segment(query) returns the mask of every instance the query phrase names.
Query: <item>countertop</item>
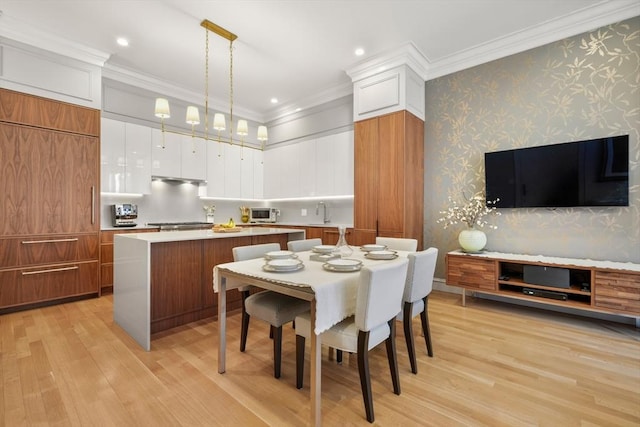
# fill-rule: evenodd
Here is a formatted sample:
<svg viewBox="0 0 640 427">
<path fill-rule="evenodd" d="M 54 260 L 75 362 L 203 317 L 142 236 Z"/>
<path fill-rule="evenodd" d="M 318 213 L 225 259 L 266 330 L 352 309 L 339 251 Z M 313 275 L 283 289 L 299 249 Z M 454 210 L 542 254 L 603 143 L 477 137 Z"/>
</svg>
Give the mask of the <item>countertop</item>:
<svg viewBox="0 0 640 427">
<path fill-rule="evenodd" d="M 211 230 L 166 231 L 137 233 L 118 234 L 116 238 L 140 240 L 146 241 L 150 243 L 194 240 L 211 239 L 238 237 L 267 235 L 274 234 L 297 233 L 301 233 L 301 229 L 292 229 L 273 227 L 243 227 L 243 230 L 238 232 L 215 232 Z"/>
</svg>

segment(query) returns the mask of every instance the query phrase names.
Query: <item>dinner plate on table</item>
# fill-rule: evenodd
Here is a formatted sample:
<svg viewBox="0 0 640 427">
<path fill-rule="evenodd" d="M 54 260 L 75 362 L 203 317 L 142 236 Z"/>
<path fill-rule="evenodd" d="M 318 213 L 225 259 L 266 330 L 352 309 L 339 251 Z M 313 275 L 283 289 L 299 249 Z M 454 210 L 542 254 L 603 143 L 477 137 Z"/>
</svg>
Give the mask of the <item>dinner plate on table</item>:
<svg viewBox="0 0 640 427">
<path fill-rule="evenodd" d="M 331 253 L 334 249 L 335 251 L 335 245 L 317 245 L 312 248 L 312 251 L 318 253 Z"/>
<path fill-rule="evenodd" d="M 265 258 L 269 260 L 282 259 L 292 258 L 296 258 L 296 256 L 293 251 L 283 250 L 280 250 L 276 251 L 272 251 L 268 252 L 265 254 Z"/>
<path fill-rule="evenodd" d="M 271 272 L 288 272 L 297 271 L 305 267 L 302 261 L 298 259 L 289 258 L 287 259 L 275 259 L 269 261 L 263 265 L 263 270 Z"/>
<path fill-rule="evenodd" d="M 362 246 L 361 245 L 361 250 L 366 252 L 373 251 L 379 251 L 386 250 L 388 246 L 376 244 L 367 244 Z"/>
<path fill-rule="evenodd" d="M 350 272 L 359 271 L 362 266 L 362 262 L 359 260 L 342 258 L 338 259 L 330 260 L 323 264 L 323 268 L 328 271 L 345 272 Z"/>
<path fill-rule="evenodd" d="M 377 250 L 375 251 L 371 251 L 367 252 L 364 256 L 369 259 L 378 260 L 391 260 L 397 258 L 398 256 L 396 251 L 384 250 Z"/>
</svg>

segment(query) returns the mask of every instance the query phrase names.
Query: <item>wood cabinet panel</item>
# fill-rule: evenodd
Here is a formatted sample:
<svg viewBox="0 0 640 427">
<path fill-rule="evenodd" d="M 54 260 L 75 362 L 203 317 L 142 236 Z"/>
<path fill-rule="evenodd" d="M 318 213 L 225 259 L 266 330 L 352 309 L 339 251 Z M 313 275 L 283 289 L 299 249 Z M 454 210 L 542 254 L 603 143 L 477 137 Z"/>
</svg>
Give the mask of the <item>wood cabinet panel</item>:
<svg viewBox="0 0 640 427">
<path fill-rule="evenodd" d="M 202 287 L 204 306 L 211 309 L 214 313 L 217 308 L 217 296 L 213 291 L 213 270 L 216 265 L 234 261 L 232 250 L 234 247 L 251 245 L 251 237 L 239 237 L 237 238 L 231 238 L 208 240 L 204 242 L 204 260 L 202 275 L 202 279 L 203 287 Z M 241 300 L 240 293 L 235 289 L 227 291 L 227 301 L 228 309 L 236 309 L 241 307 Z"/>
<path fill-rule="evenodd" d="M 447 265 L 447 285 L 456 286 L 467 288 L 473 288 L 494 291 L 496 290 L 496 283 L 497 275 L 496 261 L 483 259 L 475 259 L 465 256 L 456 256 L 448 254 L 446 259 Z"/>
<path fill-rule="evenodd" d="M 98 183 L 99 139 L 78 135 L 59 133 L 0 122 L 0 180 L 3 184 L 3 202 L 0 213 L 7 219 L 0 224 L 0 236 L 21 235 L 38 235 L 60 233 L 98 232 L 98 210 L 99 197 Z"/>
<path fill-rule="evenodd" d="M 151 323 L 153 332 L 155 322 L 179 315 L 199 310 L 202 305 L 201 279 L 202 263 L 202 251 L 203 245 L 201 240 L 189 241 L 154 243 L 151 249 L 151 263 L 154 267 L 151 271 Z"/>
<path fill-rule="evenodd" d="M 100 136 L 100 111 L 75 105 L 4 89 L 0 89 L 0 121 L 24 124 L 38 127 L 94 136 Z"/>
<path fill-rule="evenodd" d="M 354 159 L 355 163 L 354 180 L 354 224 L 357 244 L 369 243 L 377 236 L 415 238 L 418 242 L 418 249 L 422 249 L 424 198 L 424 122 L 407 111 L 401 111 L 362 121 L 355 123 L 355 134 Z"/>
<path fill-rule="evenodd" d="M 79 263 L 50 265 L 45 267 L 18 269 L 0 271 L 0 306 L 3 310 L 22 305 L 47 302 L 86 295 L 98 295 L 98 261 Z"/>
<path fill-rule="evenodd" d="M 281 234 L 277 235 L 273 235 L 251 236 L 251 244 L 254 245 L 268 243 L 278 243 L 283 250 L 287 248 L 288 236 L 287 234 Z"/>
<path fill-rule="evenodd" d="M 377 166 L 378 162 L 378 118 L 374 118 L 355 123 L 354 131 L 354 225 L 357 230 L 365 230 L 377 232 L 377 191 L 376 187 L 378 170 Z"/>
<path fill-rule="evenodd" d="M 631 273 L 599 271 L 596 269 L 595 274 L 594 287 L 595 291 L 594 304 L 597 307 L 640 315 L 640 273 Z"/>
</svg>

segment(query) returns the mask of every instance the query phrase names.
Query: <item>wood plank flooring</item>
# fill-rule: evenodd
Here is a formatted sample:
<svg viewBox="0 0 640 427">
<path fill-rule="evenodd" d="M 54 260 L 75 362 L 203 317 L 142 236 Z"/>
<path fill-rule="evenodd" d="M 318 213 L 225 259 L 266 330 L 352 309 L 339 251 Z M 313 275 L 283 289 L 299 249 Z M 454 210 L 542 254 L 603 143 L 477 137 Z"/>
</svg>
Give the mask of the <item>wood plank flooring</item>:
<svg viewBox="0 0 640 427">
<path fill-rule="evenodd" d="M 295 333 L 290 327 L 285 327 L 283 342 L 283 363 L 281 380 L 272 377 L 272 348 L 267 325 L 256 320 L 251 323 L 246 353 L 239 353 L 240 313 L 230 314 L 226 374 L 217 374 L 217 322 L 213 319 L 196 322 L 154 336 L 151 352 L 145 352 L 112 321 L 112 296 L 100 298 L 0 316 L 0 426 L 304 426 L 309 422 L 309 376 L 308 354 L 304 389 L 295 389 Z M 384 346 L 371 351 L 371 366 L 376 426 L 640 426 L 640 331 L 633 326 L 560 314 L 468 297 L 466 308 L 460 305 L 460 296 L 435 291 L 430 298 L 430 317 L 435 357 L 428 359 L 417 317 L 414 321 L 418 352 L 418 375 L 411 375 L 400 322 L 397 339 L 402 395 L 393 395 Z M 365 419 L 355 356 L 346 356 L 343 365 L 337 365 L 324 348 L 323 373 L 323 424 L 329 426 L 369 425 Z"/>
</svg>

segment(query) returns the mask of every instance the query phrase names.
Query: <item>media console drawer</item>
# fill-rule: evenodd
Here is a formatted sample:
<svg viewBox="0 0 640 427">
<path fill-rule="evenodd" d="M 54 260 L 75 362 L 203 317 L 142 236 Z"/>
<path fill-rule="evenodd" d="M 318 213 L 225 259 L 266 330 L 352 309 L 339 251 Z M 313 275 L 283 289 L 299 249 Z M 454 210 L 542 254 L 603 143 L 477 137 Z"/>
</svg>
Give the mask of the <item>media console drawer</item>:
<svg viewBox="0 0 640 427">
<path fill-rule="evenodd" d="M 596 270 L 595 275 L 595 306 L 613 310 L 627 312 L 640 315 L 640 274 L 602 271 Z"/>
<path fill-rule="evenodd" d="M 446 259 L 447 265 L 447 284 L 454 286 L 469 288 L 489 290 L 496 290 L 496 261 L 470 257 L 466 255 L 454 255 L 448 254 Z"/>
</svg>

